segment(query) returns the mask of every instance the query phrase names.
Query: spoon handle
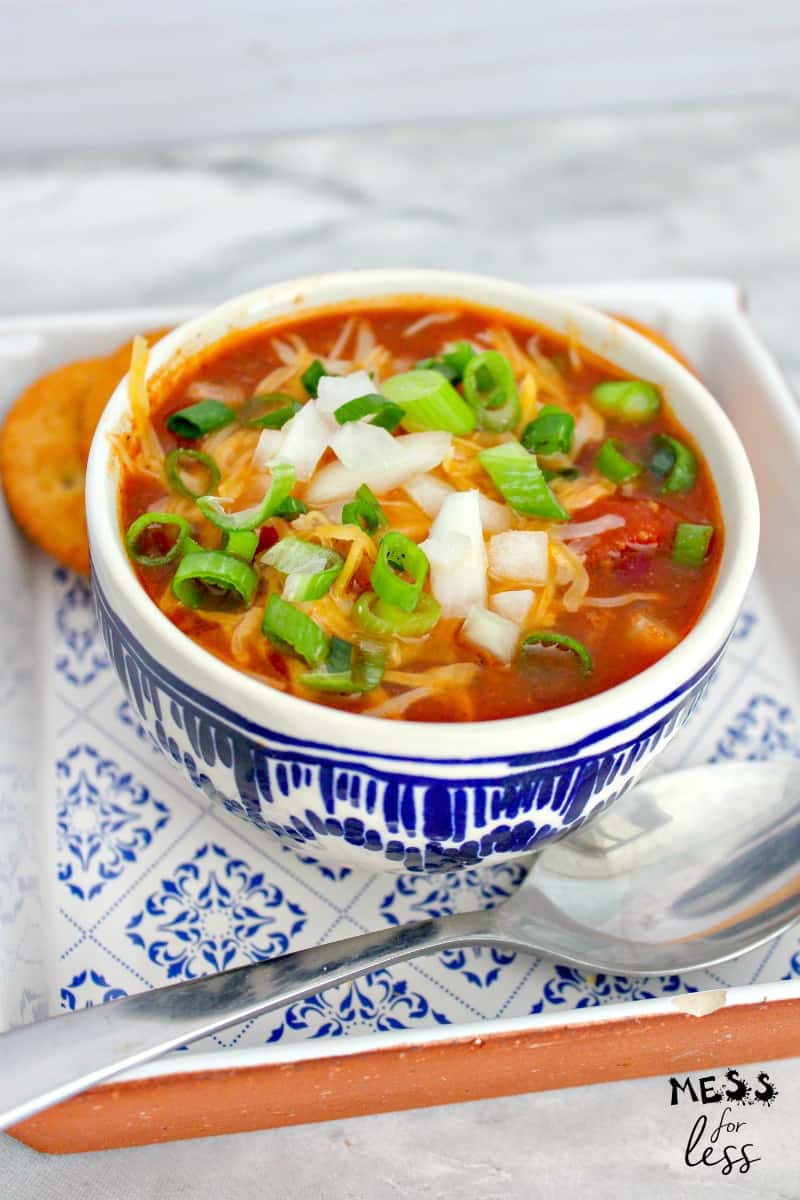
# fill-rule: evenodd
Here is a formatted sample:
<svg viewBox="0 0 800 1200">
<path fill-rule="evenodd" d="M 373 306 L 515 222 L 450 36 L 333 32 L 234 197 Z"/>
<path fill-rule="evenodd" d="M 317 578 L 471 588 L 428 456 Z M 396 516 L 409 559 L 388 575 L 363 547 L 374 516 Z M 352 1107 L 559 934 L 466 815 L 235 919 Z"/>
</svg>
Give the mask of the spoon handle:
<svg viewBox="0 0 800 1200">
<path fill-rule="evenodd" d="M 493 918 L 490 912 L 477 911 L 395 927 L 301 950 L 282 957 L 159 988 L 17 1028 L 0 1035 L 0 1130 L 110 1077 L 202 1037 L 292 1003 L 318 991 L 403 960 L 470 943 L 492 941 Z"/>
</svg>

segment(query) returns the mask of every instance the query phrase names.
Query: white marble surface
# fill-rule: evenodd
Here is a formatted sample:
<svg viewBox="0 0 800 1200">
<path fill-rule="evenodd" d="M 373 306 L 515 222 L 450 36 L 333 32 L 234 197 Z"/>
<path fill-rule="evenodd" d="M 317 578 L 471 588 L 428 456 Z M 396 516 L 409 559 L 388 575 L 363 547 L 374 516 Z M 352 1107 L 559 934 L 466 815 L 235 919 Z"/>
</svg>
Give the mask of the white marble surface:
<svg viewBox="0 0 800 1200">
<path fill-rule="evenodd" d="M 0 153 L 26 148 L 51 151 L 67 146 L 170 145 L 176 140 L 374 125 L 391 120 L 426 121 L 433 112 L 446 119 L 661 104 L 742 97 L 800 97 L 800 32 L 796 0 L 578 0 L 549 5 L 528 0 L 418 0 L 358 2 L 318 0 L 172 0 L 148 7 L 137 0 L 75 0 L 65 3 L 4 0 L 0 8 Z"/>
<path fill-rule="evenodd" d="M 114 158 L 81 156 L 0 164 L 0 312 L 11 314 L 176 301 L 209 302 L 273 279 L 342 266 L 400 264 L 467 268 L 538 282 L 696 274 L 733 276 L 749 293 L 754 321 L 797 389 L 800 385 L 797 315 L 800 310 L 800 106 L 743 102 L 736 105 L 417 129 L 294 137 Z M 800 1157 L 795 1130 L 800 1092 L 800 1060 L 769 1068 L 782 1093 L 772 1110 L 745 1110 L 762 1160 L 746 1175 L 723 1179 L 716 1170 L 682 1165 L 690 1115 L 669 1108 L 665 1081 L 648 1080 L 294 1129 L 61 1160 L 41 1158 L 6 1138 L 0 1141 L 0 1190 L 4 1198 L 97 1197 L 368 1197 L 372 1200 L 441 1195 L 472 1199 L 589 1195 L 710 1196 L 797 1197 Z"/>
</svg>

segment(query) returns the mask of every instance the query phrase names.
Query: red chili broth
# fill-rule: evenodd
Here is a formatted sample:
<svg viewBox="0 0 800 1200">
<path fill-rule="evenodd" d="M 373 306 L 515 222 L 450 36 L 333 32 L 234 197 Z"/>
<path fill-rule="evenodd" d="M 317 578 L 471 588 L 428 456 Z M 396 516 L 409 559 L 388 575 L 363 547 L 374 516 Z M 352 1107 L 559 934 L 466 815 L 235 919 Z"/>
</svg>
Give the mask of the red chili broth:
<svg viewBox="0 0 800 1200">
<path fill-rule="evenodd" d="M 683 639 L 697 622 L 712 590 L 723 548 L 723 525 L 715 488 L 701 450 L 662 401 L 661 411 L 654 420 L 640 426 L 607 419 L 605 436 L 619 438 L 628 452 L 646 454 L 654 432 L 668 433 L 693 448 L 699 463 L 697 483 L 689 494 L 663 495 L 659 480 L 647 471 L 637 498 L 615 495 L 580 510 L 572 519 L 582 523 L 608 512 L 624 513 L 627 526 L 593 538 L 586 555 L 591 597 L 636 591 L 660 593 L 657 615 Z M 504 326 L 522 347 L 535 333 L 540 352 L 555 359 L 574 400 L 587 400 L 593 387 L 602 380 L 626 378 L 624 372 L 581 349 L 579 366 L 571 365 L 565 339 L 546 333 L 528 321 L 491 310 L 440 301 L 416 300 L 379 308 L 363 303 L 281 320 L 259 330 L 236 334 L 183 364 L 178 375 L 155 382 L 152 418 L 165 452 L 184 443 L 166 428 L 168 415 L 189 403 L 185 393 L 193 381 L 242 385 L 247 395 L 268 372 L 281 364 L 270 341 L 296 331 L 321 358 L 329 353 L 345 321 L 353 312 L 368 318 L 378 341 L 395 354 L 415 361 L 439 353 L 445 341 L 471 340 L 491 326 Z M 560 612 L 556 629 L 579 639 L 593 656 L 593 672 L 584 680 L 572 654 L 554 648 L 525 654 L 509 666 L 499 665 L 475 647 L 460 640 L 458 659 L 483 664 L 469 690 L 469 705 L 454 692 L 420 700 L 407 711 L 406 719 L 429 721 L 492 720 L 547 710 L 603 692 L 648 668 L 669 649 L 628 637 L 628 627 L 639 606 L 615 608 L 581 608 L 577 613 Z M 669 547 L 678 521 L 713 524 L 715 531 L 707 560 L 701 569 L 680 567 L 671 560 Z M 167 494 L 166 486 L 147 476 L 126 471 L 121 486 L 120 516 L 123 529 Z M 218 628 L 197 613 L 183 608 L 170 617 L 175 625 L 194 640 L 238 669 Z M 135 569 L 142 584 L 156 603 L 168 585 L 172 568 Z M 459 317 L 448 324 L 431 324 L 409 338 L 403 332 L 418 315 L 458 307 Z M 357 697 L 315 694 L 315 702 L 357 711 L 364 707 Z M 285 672 L 280 655 L 266 648 L 264 677 Z M 588 469 L 600 448 L 594 443 L 584 448 L 576 465 Z M 437 635 L 457 637 L 460 619 L 442 623 Z M 388 693 L 404 690 L 387 685 Z M 494 494 L 487 478 L 486 493 Z"/>
</svg>

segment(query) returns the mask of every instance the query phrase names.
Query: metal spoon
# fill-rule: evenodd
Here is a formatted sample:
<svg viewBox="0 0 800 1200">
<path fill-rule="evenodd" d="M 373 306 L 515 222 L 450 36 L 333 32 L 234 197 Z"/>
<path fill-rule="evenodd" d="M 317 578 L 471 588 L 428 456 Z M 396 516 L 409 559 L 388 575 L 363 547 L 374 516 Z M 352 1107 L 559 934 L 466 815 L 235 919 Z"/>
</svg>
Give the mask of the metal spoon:
<svg viewBox="0 0 800 1200">
<path fill-rule="evenodd" d="M 500 907 L 380 930 L 203 978 L 156 989 L 0 1034 L 0 1129 L 120 1072 L 190 1042 L 378 968 L 458 946 L 493 945 L 550 957 L 561 963 L 618 975 L 683 973 L 741 955 L 781 933 L 800 916 L 800 763 L 783 761 L 765 764 L 732 763 L 666 774 L 640 784 L 585 829 L 539 853 L 519 890 Z"/>
</svg>

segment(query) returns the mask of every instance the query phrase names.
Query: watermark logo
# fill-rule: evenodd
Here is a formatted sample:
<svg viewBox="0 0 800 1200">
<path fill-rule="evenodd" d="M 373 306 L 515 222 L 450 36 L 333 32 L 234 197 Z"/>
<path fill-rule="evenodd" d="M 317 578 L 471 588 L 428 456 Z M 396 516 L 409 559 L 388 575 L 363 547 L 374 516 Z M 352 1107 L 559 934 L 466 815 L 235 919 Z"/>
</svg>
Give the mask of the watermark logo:
<svg viewBox="0 0 800 1200">
<path fill-rule="evenodd" d="M 721 1175 L 746 1174 L 761 1160 L 753 1140 L 752 1123 L 740 1118 L 747 1107 L 770 1108 L 778 1095 L 778 1090 L 766 1071 L 758 1070 L 752 1080 L 737 1068 L 730 1068 L 720 1074 L 709 1074 L 697 1077 L 689 1075 L 683 1078 L 669 1077 L 670 1106 L 721 1105 L 713 1114 L 702 1112 L 693 1120 L 684 1149 L 684 1162 L 687 1167 L 719 1169 Z"/>
</svg>

